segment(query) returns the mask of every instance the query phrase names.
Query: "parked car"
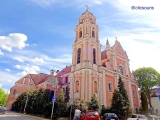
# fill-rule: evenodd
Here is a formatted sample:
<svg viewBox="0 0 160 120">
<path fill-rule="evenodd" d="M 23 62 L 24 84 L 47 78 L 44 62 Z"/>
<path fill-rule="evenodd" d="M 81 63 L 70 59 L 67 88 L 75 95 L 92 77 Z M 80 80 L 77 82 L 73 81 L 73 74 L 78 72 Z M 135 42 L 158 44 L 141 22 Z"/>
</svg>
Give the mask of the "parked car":
<svg viewBox="0 0 160 120">
<path fill-rule="evenodd" d="M 149 115 L 147 116 L 148 120 L 160 120 L 160 117 L 155 115 Z"/>
<path fill-rule="evenodd" d="M 86 113 L 82 114 L 80 118 L 82 120 L 100 120 L 100 116 L 98 112 L 94 110 L 90 110 L 86 111 Z"/>
<path fill-rule="evenodd" d="M 114 113 L 105 113 L 102 117 L 103 120 L 119 120 L 117 115 Z"/>
<path fill-rule="evenodd" d="M 141 114 L 132 114 L 130 118 L 127 118 L 127 120 L 148 120 L 146 116 Z"/>
<path fill-rule="evenodd" d="M 0 114 L 5 114 L 5 107 L 0 107 Z"/>
</svg>

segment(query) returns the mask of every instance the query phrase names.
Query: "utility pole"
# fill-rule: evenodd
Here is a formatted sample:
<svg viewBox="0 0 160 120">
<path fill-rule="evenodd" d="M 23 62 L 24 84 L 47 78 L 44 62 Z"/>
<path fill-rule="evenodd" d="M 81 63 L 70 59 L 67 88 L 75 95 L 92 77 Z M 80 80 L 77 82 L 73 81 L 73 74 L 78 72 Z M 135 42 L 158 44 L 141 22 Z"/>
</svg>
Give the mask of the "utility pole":
<svg viewBox="0 0 160 120">
<path fill-rule="evenodd" d="M 54 95 L 52 99 L 53 105 L 52 106 L 51 119 L 52 120 L 53 116 L 54 104 L 55 100 L 56 102 L 56 96 L 57 86 L 58 82 L 56 77 L 56 81 L 55 86 L 56 87 L 54 91 Z"/>
<path fill-rule="evenodd" d="M 51 120 L 52 120 L 54 107 L 54 102 L 56 101 L 56 97 L 55 93 L 56 95 L 56 91 L 55 89 L 54 95 L 52 99 L 52 104 L 53 102 L 51 115 Z M 56 87 L 57 87 L 57 86 L 56 85 Z"/>
</svg>

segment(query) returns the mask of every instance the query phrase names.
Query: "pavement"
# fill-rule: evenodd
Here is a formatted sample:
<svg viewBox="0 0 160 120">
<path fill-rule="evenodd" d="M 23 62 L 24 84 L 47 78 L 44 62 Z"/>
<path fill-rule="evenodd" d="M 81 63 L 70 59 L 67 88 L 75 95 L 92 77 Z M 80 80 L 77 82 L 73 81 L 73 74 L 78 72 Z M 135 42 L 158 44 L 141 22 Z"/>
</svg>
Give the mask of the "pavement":
<svg viewBox="0 0 160 120">
<path fill-rule="evenodd" d="M 20 115 L 25 117 L 29 119 L 30 120 L 30 119 L 33 120 L 51 120 L 49 119 L 48 119 L 40 117 L 30 115 L 26 114 L 19 113 L 11 111 L 5 111 L 5 114 L 12 115 Z"/>
</svg>

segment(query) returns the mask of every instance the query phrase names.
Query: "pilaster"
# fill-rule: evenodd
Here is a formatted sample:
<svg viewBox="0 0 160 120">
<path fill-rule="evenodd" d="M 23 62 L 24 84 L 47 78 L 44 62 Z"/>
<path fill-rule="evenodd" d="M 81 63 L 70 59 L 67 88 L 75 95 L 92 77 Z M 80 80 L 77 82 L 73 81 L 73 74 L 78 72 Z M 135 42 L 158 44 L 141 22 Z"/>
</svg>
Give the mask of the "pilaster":
<svg viewBox="0 0 160 120">
<path fill-rule="evenodd" d="M 105 79 L 105 70 L 103 70 L 103 77 L 102 82 L 103 94 L 103 105 L 107 106 L 106 101 L 106 90 L 105 87 L 106 89 L 105 84 L 106 86 Z"/>
</svg>

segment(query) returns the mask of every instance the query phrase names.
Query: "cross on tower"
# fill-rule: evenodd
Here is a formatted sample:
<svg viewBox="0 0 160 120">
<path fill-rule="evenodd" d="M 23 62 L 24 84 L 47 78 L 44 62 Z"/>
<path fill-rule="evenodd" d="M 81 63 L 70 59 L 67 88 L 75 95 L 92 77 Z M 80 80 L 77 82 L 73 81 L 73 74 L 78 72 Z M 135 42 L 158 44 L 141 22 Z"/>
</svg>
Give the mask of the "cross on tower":
<svg viewBox="0 0 160 120">
<path fill-rule="evenodd" d="M 89 8 L 88 5 L 85 5 L 87 12 Z"/>
</svg>

